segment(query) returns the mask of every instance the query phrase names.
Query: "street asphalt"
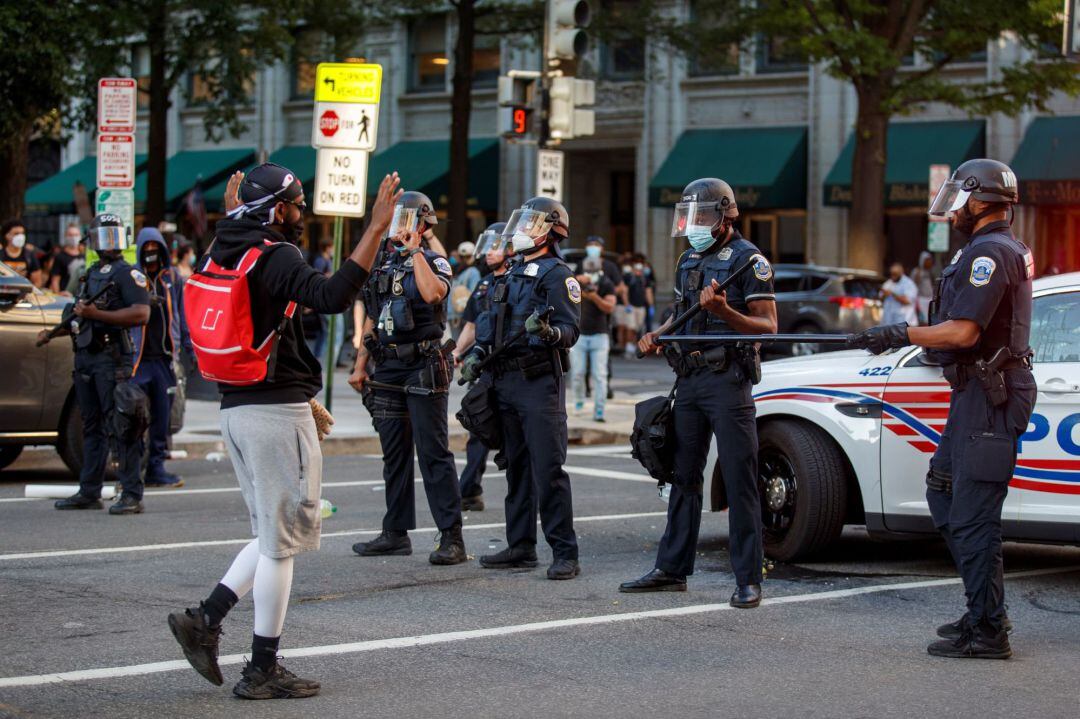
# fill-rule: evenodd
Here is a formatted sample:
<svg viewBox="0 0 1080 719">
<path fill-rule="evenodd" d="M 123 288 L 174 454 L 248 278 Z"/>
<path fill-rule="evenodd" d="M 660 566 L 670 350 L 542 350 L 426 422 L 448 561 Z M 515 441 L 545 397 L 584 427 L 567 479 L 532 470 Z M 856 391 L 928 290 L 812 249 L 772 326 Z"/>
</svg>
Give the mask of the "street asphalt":
<svg viewBox="0 0 1080 719">
<path fill-rule="evenodd" d="M 225 687 L 214 687 L 188 668 L 165 623 L 166 615 L 205 598 L 250 533 L 229 462 L 175 461 L 170 466 L 187 480 L 182 490 L 148 492 L 144 515 L 117 518 L 98 511 L 58 513 L 44 500 L 20 500 L 25 483 L 71 482 L 57 462 L 19 463 L 0 475 L 0 717 L 320 717 L 931 717 L 1076 717 L 1080 712 L 1080 548 L 1009 544 L 1005 551 L 1014 658 L 1008 662 L 943 660 L 925 654 L 936 625 L 960 616 L 963 594 L 940 542 L 871 542 L 860 528 L 849 528 L 839 543 L 815 561 L 772 567 L 764 586 L 766 604 L 755 610 L 730 610 L 726 602 L 734 586 L 726 548 L 726 515 L 704 516 L 697 568 L 687 593 L 619 595 L 617 584 L 651 569 L 666 507 L 625 447 L 579 447 L 568 457 L 583 572 L 575 581 L 551 582 L 543 576 L 550 553 L 541 540 L 541 568 L 503 573 L 484 569 L 474 560 L 457 567 L 432 567 L 425 559 L 435 534 L 419 483 L 412 557 L 359 558 L 350 545 L 377 533 L 384 507 L 380 458 L 368 456 L 326 457 L 324 496 L 340 508 L 325 524 L 321 552 L 299 556 L 283 642 L 287 668 L 322 681 L 322 693 L 313 699 L 249 703 L 230 694 L 250 645 L 251 599 L 243 600 L 226 621 L 222 647 Z M 488 510 L 466 515 L 465 540 L 470 557 L 502 549 L 504 478 L 492 467 L 485 481 Z"/>
</svg>

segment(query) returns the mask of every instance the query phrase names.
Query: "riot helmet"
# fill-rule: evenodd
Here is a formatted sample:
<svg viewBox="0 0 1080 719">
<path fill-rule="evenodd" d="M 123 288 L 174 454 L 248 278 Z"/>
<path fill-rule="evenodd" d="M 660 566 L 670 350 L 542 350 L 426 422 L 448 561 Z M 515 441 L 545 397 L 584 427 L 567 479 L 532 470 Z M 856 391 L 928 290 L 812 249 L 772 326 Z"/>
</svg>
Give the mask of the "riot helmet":
<svg viewBox="0 0 1080 719">
<path fill-rule="evenodd" d="M 421 220 L 427 226 L 418 230 L 422 232 L 438 224 L 432 201 L 426 194 L 416 191 L 407 191 L 402 194 L 394 208 L 394 212 L 388 232 L 388 237 L 393 237 L 401 232 L 417 232 L 419 227 Z"/>
<path fill-rule="evenodd" d="M 127 230 L 122 220 L 118 215 L 110 213 L 104 213 L 94 216 L 88 228 L 86 237 L 87 245 L 99 254 L 118 254 L 130 246 Z"/>
<path fill-rule="evenodd" d="M 514 253 L 526 253 L 532 250 L 543 248 L 550 243 L 557 250 L 557 243 L 560 239 L 569 237 L 569 216 L 564 206 L 556 200 L 545 197 L 533 197 L 512 213 L 503 231 L 503 236 L 509 239 Z"/>
<path fill-rule="evenodd" d="M 478 236 L 475 245 L 474 259 L 479 260 L 485 256 L 489 251 L 505 249 L 505 240 L 502 235 L 507 223 L 497 222 L 490 225 L 482 232 Z"/>
<path fill-rule="evenodd" d="M 986 158 L 968 160 L 957 168 L 950 179 L 942 185 L 931 204 L 928 214 L 935 217 L 945 217 L 964 208 L 970 198 L 993 204 L 1016 204 L 1019 200 L 1018 183 L 1015 175 L 1009 166 L 1001 162 Z"/>
<path fill-rule="evenodd" d="M 703 178 L 694 181 L 686 186 L 678 203 L 676 203 L 671 233 L 672 238 L 687 237 L 693 241 L 704 241 L 706 236 L 712 237 L 714 228 L 725 222 L 731 222 L 739 216 L 735 195 L 729 184 L 717 178 Z"/>
</svg>

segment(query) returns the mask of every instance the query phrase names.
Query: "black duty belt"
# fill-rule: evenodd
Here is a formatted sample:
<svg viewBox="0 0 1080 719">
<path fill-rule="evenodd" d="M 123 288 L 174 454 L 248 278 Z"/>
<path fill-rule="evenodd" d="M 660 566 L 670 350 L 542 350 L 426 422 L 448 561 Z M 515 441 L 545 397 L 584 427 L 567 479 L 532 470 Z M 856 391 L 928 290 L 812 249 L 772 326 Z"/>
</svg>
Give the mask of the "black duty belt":
<svg viewBox="0 0 1080 719">
<path fill-rule="evenodd" d="M 412 343 L 392 343 L 383 346 L 383 351 L 384 357 L 392 359 L 399 359 L 403 361 L 410 362 L 422 356 L 428 356 L 438 353 L 439 349 L 439 342 L 431 340 L 423 340 L 423 341 Z"/>
<path fill-rule="evenodd" d="M 519 371 L 528 378 L 554 373 L 554 368 L 550 351 L 514 357 L 497 357 L 490 367 L 497 376 Z"/>
<path fill-rule="evenodd" d="M 943 373 L 953 390 L 965 387 L 970 380 L 979 378 L 975 363 L 957 363 L 943 366 Z M 997 371 L 1002 372 L 1017 369 L 1032 369 L 1031 356 L 1015 357 L 1006 360 L 997 367 Z"/>
<path fill-rule="evenodd" d="M 729 359 L 729 353 L 725 347 L 717 347 L 701 350 L 683 351 L 677 346 L 671 348 L 675 351 L 665 352 L 665 356 L 669 364 L 679 377 L 689 375 L 700 370 L 707 370 L 718 373 L 726 371 L 730 364 Z"/>
</svg>

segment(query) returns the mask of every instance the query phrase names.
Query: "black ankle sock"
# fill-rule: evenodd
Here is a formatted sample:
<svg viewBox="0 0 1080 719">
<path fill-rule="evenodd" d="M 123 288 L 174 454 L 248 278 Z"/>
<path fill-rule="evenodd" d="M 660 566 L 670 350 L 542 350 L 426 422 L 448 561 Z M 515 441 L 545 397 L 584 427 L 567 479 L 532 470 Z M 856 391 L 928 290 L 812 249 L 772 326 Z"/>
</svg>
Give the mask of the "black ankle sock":
<svg viewBox="0 0 1080 719">
<path fill-rule="evenodd" d="M 216 627 L 220 625 L 226 615 L 238 603 L 238 597 L 231 589 L 223 584 L 218 583 L 209 596 L 201 605 L 209 626 Z"/>
<path fill-rule="evenodd" d="M 253 633 L 251 664 L 255 668 L 264 673 L 268 671 L 275 665 L 280 641 L 280 637 L 263 637 Z"/>
</svg>

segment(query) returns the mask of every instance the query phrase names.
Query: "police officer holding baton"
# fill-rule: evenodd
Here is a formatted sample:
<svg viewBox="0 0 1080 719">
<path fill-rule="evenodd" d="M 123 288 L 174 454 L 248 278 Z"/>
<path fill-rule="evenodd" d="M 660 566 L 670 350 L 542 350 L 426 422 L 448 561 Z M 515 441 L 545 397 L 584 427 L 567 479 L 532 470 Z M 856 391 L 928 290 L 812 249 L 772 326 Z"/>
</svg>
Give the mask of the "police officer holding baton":
<svg viewBox="0 0 1080 719">
<path fill-rule="evenodd" d="M 75 318 L 61 333 L 73 334 L 75 356 L 73 377 L 76 396 L 83 422 L 84 456 L 78 493 L 54 503 L 57 510 L 102 509 L 101 495 L 111 443 L 117 461 L 122 495 L 109 509 L 110 515 L 141 514 L 144 487 L 139 473 L 140 455 L 139 435 L 117 421 L 116 388 L 118 383 L 129 381 L 134 371 L 135 348 L 128 329 L 147 323 L 150 313 L 147 277 L 123 260 L 122 253 L 129 245 L 127 231 L 120 217 L 113 214 L 100 214 L 93 218 L 88 230 L 87 245 L 98 253 L 99 260 L 88 269 L 82 291 L 73 311 Z M 47 342 L 54 334 L 42 330 L 38 343 Z M 88 303 L 85 298 L 99 296 L 96 302 Z"/>
<path fill-rule="evenodd" d="M 968 610 L 960 620 L 937 628 L 941 640 L 928 645 L 928 653 L 941 657 L 1003 659 L 1011 656 L 1004 599 L 1001 513 L 1015 465 L 1018 438 L 1025 432 L 1035 404 L 1036 386 L 1030 370 L 1033 258 L 1029 249 L 1011 233 L 1011 206 L 1019 201 L 1016 177 L 1008 165 L 989 159 L 975 159 L 961 164 L 935 197 L 929 212 L 932 216 L 952 218 L 953 228 L 970 238 L 943 273 L 931 309 L 931 326 L 909 327 L 904 323 L 872 328 L 855 336 L 849 344 L 878 353 L 912 344 L 927 348 L 926 361 L 941 365 L 952 390 L 948 418 L 926 479 L 928 504 L 935 524 L 944 537 L 963 580 Z"/>
<path fill-rule="evenodd" d="M 693 572 L 702 511 L 704 471 L 711 435 L 715 436 L 729 510 L 729 552 L 737 586 L 729 601 L 733 607 L 754 608 L 761 602 L 763 550 L 757 470 L 757 440 L 755 408 L 750 389 L 759 371 L 756 346 L 745 344 L 723 345 L 685 341 L 666 346 L 664 353 L 677 376 L 673 413 L 675 460 L 667 527 L 661 539 L 655 569 L 640 578 L 620 585 L 621 592 L 686 591 L 686 577 Z M 675 208 L 672 237 L 688 239 L 692 247 L 680 256 L 675 278 L 676 316 L 686 313 L 697 301 L 703 310 L 674 331 L 679 335 L 774 334 L 777 326 L 771 267 L 754 245 L 742 237 L 732 224 L 738 216 L 735 194 L 725 181 L 705 177 L 688 184 Z M 671 321 L 638 342 L 641 353 L 660 352 L 655 338 L 671 331 Z M 719 285 L 750 262 L 752 271 L 740 273 L 725 291 Z"/>
</svg>

